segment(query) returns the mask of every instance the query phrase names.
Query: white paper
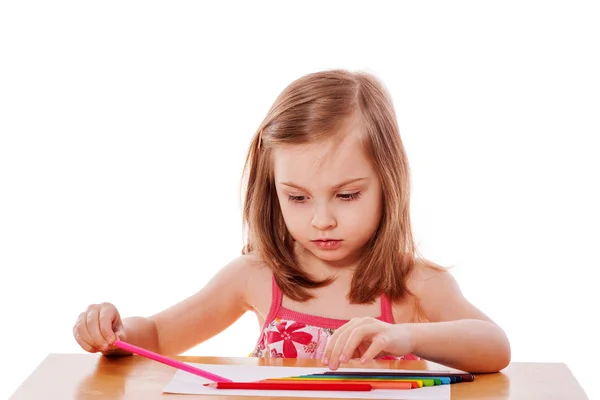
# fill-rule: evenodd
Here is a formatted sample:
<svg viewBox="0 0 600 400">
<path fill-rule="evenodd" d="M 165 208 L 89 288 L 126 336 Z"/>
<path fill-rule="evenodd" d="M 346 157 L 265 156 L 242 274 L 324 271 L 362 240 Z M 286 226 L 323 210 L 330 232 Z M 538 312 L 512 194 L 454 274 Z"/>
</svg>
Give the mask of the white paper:
<svg viewBox="0 0 600 400">
<path fill-rule="evenodd" d="M 163 389 L 163 393 L 186 394 L 225 395 L 277 397 L 340 398 L 404 399 L 431 400 L 450 400 L 451 384 L 437 386 L 417 388 L 408 390 L 375 389 L 369 392 L 331 391 L 270 390 L 216 389 L 202 385 L 211 381 L 196 375 L 181 370 L 177 370 L 170 382 Z M 322 373 L 330 370 L 326 368 L 292 367 L 267 366 L 208 364 L 188 363 L 191 365 L 238 382 L 246 382 L 272 378 L 280 378 L 307 374 Z M 361 371 L 376 372 L 390 372 L 390 370 L 377 369 L 339 368 L 340 372 Z M 435 371 L 423 371 L 423 374 L 433 374 Z M 403 370 L 394 370 L 400 372 Z"/>
</svg>

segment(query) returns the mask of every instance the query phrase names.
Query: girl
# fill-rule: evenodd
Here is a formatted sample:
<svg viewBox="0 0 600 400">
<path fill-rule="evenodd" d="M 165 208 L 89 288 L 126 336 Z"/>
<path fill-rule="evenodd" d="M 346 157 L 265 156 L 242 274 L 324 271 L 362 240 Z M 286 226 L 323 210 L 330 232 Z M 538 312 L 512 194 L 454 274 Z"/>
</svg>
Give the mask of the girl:
<svg viewBox="0 0 600 400">
<path fill-rule="evenodd" d="M 442 268 L 418 256 L 413 242 L 409 212 L 409 168 L 390 98 L 381 83 L 372 74 L 333 70 L 306 75 L 291 83 L 279 96 L 253 138 L 246 161 L 247 184 L 245 188 L 244 221 L 247 232 L 247 242 L 241 255 L 222 268 L 205 287 L 192 296 L 153 316 L 121 318 L 116 308 L 110 303 L 89 306 L 79 317 L 72 332 L 83 350 L 105 354 L 125 354 L 111 345 L 116 338 L 167 355 L 179 354 L 218 334 L 248 311 L 255 312 L 262 330 L 252 355 L 258 357 L 317 357 L 333 371 L 351 358 L 360 358 L 363 362 L 382 357 L 429 360 L 471 372 L 496 372 L 506 367 L 510 360 L 510 345 L 502 329 L 464 298 L 452 275 Z"/>
</svg>

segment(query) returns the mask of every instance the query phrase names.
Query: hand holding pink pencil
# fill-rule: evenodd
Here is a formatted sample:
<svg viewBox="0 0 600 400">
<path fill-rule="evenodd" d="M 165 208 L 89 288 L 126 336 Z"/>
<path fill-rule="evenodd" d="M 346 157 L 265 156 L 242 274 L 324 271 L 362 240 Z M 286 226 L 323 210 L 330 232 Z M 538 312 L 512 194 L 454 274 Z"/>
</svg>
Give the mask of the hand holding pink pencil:
<svg viewBox="0 0 600 400">
<path fill-rule="evenodd" d="M 185 363 L 175 360 L 139 347 L 119 340 L 116 340 L 113 344 L 114 346 L 129 352 L 143 356 L 162 363 L 208 379 L 217 382 L 233 382 L 231 380 L 209 372 L 189 365 Z"/>
</svg>

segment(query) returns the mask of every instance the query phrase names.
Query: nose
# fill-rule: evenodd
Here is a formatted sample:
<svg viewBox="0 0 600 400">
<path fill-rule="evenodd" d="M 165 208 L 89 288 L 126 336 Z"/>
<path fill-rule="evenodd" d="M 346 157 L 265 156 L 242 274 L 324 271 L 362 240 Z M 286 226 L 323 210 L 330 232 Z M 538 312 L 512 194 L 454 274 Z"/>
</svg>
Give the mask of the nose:
<svg viewBox="0 0 600 400">
<path fill-rule="evenodd" d="M 316 229 L 322 231 L 328 230 L 336 227 L 337 222 L 333 214 L 326 205 L 320 205 L 316 207 L 316 208 L 312 218 L 311 225 Z"/>
</svg>

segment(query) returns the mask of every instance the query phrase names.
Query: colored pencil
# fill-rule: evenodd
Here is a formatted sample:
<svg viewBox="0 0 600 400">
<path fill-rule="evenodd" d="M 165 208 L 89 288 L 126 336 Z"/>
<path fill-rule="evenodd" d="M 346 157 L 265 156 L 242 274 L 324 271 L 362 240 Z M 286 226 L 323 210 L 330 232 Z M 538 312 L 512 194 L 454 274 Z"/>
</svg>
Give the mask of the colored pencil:
<svg viewBox="0 0 600 400">
<path fill-rule="evenodd" d="M 425 386 L 422 380 L 414 380 L 410 378 L 377 379 L 369 379 L 365 377 L 361 377 L 331 378 L 327 377 L 323 378 L 299 377 L 291 377 L 287 378 L 271 378 L 264 381 L 289 381 L 312 382 L 342 382 L 365 383 L 373 384 L 374 383 L 383 383 L 387 384 L 398 383 L 406 383 L 410 384 L 412 388 L 417 388 L 427 386 L 433 386 L 433 382 Z"/>
<path fill-rule="evenodd" d="M 447 378 L 419 377 L 408 377 L 386 376 L 380 376 L 376 375 L 370 376 L 361 376 L 341 375 L 337 375 L 315 376 L 305 375 L 307 376 L 301 376 L 298 378 L 303 378 L 315 380 L 324 380 L 333 379 L 340 380 L 351 379 L 365 381 L 406 381 L 404 380 L 412 381 L 414 380 L 422 382 L 422 386 L 437 386 L 443 384 L 449 384 L 450 380 Z"/>
<path fill-rule="evenodd" d="M 327 380 L 327 384 L 333 384 L 338 385 L 354 383 L 355 384 L 363 384 L 367 383 L 374 389 L 389 389 L 408 390 L 414 388 L 418 388 L 419 386 L 417 382 L 403 381 L 372 381 L 366 382 L 363 380 Z M 273 379 L 266 379 L 259 382 L 272 382 L 276 383 L 283 382 L 292 382 L 304 384 L 314 383 L 318 380 L 301 379 L 289 378 L 290 379 L 282 378 L 277 378 Z"/>
<path fill-rule="evenodd" d="M 375 371 L 373 372 L 342 372 L 343 375 L 352 376 L 370 376 L 376 374 L 382 376 L 397 376 L 414 377 L 423 376 L 444 377 L 455 377 L 461 379 L 457 379 L 457 382 L 469 382 L 474 380 L 474 375 L 470 373 L 461 373 L 429 371 L 401 372 L 385 372 Z M 339 375 L 341 372 L 331 371 L 327 371 L 322 374 L 327 375 Z"/>
<path fill-rule="evenodd" d="M 280 383 L 270 382 L 217 382 L 204 384 L 204 386 L 220 389 L 230 389 L 283 390 L 305 390 L 328 391 L 371 391 L 373 387 L 369 384 L 354 383 L 344 384 L 316 383 L 300 383 L 284 382 Z"/>
<path fill-rule="evenodd" d="M 438 386 L 444 384 L 451 384 L 450 378 L 444 377 L 423 376 L 415 377 L 387 376 L 378 375 L 366 376 L 333 375 L 328 375 L 323 377 L 315 377 L 313 376 L 308 378 L 315 379 L 326 379 L 330 377 L 338 379 L 348 379 L 371 380 L 384 381 L 407 380 L 420 380 L 426 382 L 426 386 Z"/>
<path fill-rule="evenodd" d="M 119 340 L 116 340 L 113 345 L 124 350 L 137 354 L 162 363 L 185 371 L 202 377 L 217 382 L 231 382 L 231 380 L 204 370 L 191 366 L 182 362 L 168 358 L 164 356 L 139 347 Z"/>
</svg>

